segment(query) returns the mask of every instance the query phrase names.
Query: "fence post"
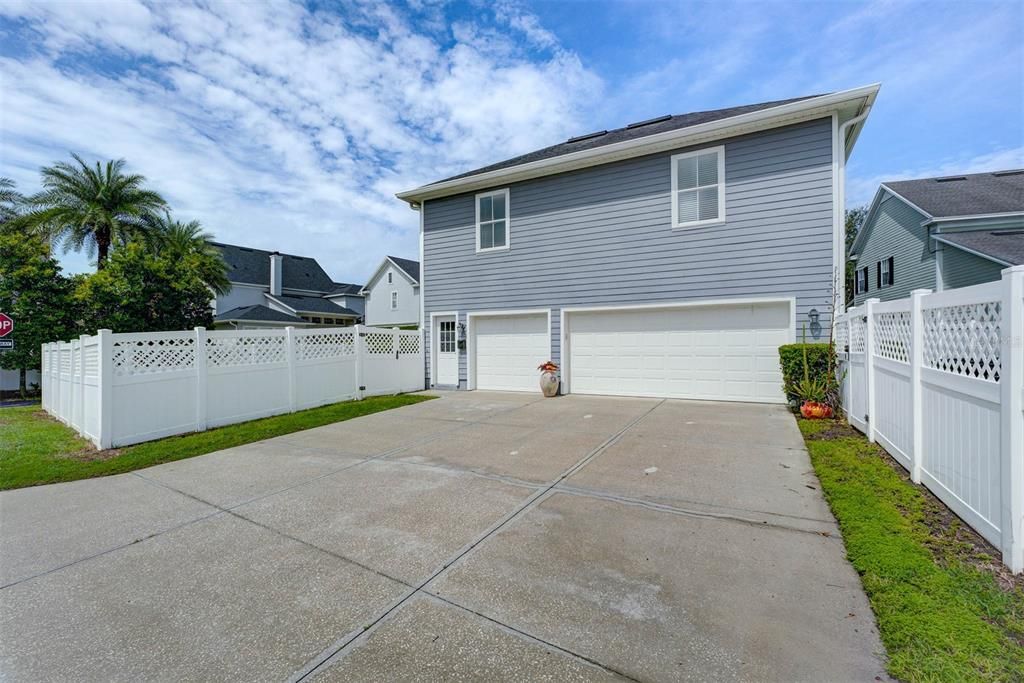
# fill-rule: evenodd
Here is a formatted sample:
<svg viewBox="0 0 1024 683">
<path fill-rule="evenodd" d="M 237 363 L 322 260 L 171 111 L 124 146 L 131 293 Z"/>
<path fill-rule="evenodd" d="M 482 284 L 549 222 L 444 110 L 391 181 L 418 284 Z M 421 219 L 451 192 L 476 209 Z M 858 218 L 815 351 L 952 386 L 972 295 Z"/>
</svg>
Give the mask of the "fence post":
<svg viewBox="0 0 1024 683">
<path fill-rule="evenodd" d="M 1024 571 L 1024 266 L 1016 266 L 1002 270 L 1001 333 L 1002 340 L 1000 381 L 1001 389 L 1001 493 L 1002 505 L 1001 528 L 1003 561 L 1015 574 Z"/>
<path fill-rule="evenodd" d="M 112 331 L 108 329 L 100 329 L 98 333 L 98 358 L 99 366 L 98 381 L 99 407 L 99 431 L 97 447 L 101 449 L 108 449 L 112 447 L 113 425 L 113 379 L 114 375 L 113 360 L 113 346 Z"/>
<path fill-rule="evenodd" d="M 296 412 L 296 391 L 297 387 L 296 366 L 296 356 L 297 350 L 295 342 L 295 330 L 294 326 L 285 326 L 285 349 L 287 362 L 288 384 L 288 412 Z"/>
<path fill-rule="evenodd" d="M 865 372 L 867 387 L 867 418 L 866 423 L 868 440 L 872 443 L 876 442 L 874 425 L 876 420 L 876 411 L 874 365 L 874 305 L 881 301 L 877 298 L 869 298 L 864 303 L 866 316 L 865 337 Z"/>
<path fill-rule="evenodd" d="M 77 401 L 80 413 L 78 433 L 85 435 L 85 427 L 86 423 L 85 414 L 85 391 L 86 379 L 84 362 L 85 356 L 84 350 L 89 336 L 82 333 L 79 337 L 79 380 Z"/>
<path fill-rule="evenodd" d="M 356 324 L 354 327 L 354 338 L 355 360 L 354 368 L 356 393 L 356 399 L 361 401 L 364 397 L 363 380 L 363 364 L 364 346 L 362 325 Z"/>
<path fill-rule="evenodd" d="M 207 332 L 204 326 L 194 327 L 194 364 L 196 380 L 195 419 L 194 431 L 199 432 L 206 431 L 208 424 L 208 373 L 207 350 Z"/>
<path fill-rule="evenodd" d="M 923 321 L 922 298 L 932 292 L 927 289 L 918 289 L 911 292 L 911 321 L 910 368 L 912 424 L 911 461 L 911 478 L 914 483 L 921 483 L 923 453 L 923 415 L 921 373 L 923 361 L 924 326 Z"/>
</svg>

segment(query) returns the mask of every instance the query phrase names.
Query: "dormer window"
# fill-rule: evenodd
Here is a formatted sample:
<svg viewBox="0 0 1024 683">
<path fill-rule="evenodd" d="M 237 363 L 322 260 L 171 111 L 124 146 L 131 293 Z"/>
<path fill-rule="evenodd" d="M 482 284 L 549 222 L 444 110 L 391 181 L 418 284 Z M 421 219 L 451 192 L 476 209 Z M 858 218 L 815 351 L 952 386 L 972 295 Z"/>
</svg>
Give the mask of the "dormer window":
<svg viewBox="0 0 1024 683">
<path fill-rule="evenodd" d="M 476 195 L 476 251 L 480 252 L 509 249 L 509 189 L 495 191 Z"/>
</svg>

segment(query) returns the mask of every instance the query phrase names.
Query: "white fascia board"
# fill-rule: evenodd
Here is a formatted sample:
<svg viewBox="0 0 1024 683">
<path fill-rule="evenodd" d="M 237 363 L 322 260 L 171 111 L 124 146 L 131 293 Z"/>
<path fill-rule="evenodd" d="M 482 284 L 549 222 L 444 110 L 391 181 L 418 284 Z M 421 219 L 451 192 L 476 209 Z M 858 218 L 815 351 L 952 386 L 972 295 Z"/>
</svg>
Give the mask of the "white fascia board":
<svg viewBox="0 0 1024 683">
<path fill-rule="evenodd" d="M 524 180 L 679 148 L 709 141 L 787 125 L 828 116 L 839 109 L 853 105 L 858 112 L 873 102 L 881 85 L 875 84 L 791 103 L 693 126 L 602 146 L 457 179 L 430 184 L 395 194 L 400 199 L 414 205 L 425 200 L 494 187 Z M 851 141 L 846 144 L 848 154 L 856 137 L 856 129 L 862 126 L 862 121 L 851 134 Z"/>
<path fill-rule="evenodd" d="M 965 252 L 984 259 L 1009 267 L 1017 265 L 998 258 L 970 248 L 947 239 L 939 235 L 932 235 L 933 239 L 946 245 L 951 246 Z"/>
<path fill-rule="evenodd" d="M 873 219 L 881 203 L 887 194 L 895 194 L 882 183 L 876 192 L 860 230 L 854 242 L 851 246 L 850 253 L 853 256 L 860 252 L 868 232 Z M 845 211 L 844 209 L 843 220 L 843 228 L 845 231 Z"/>
<path fill-rule="evenodd" d="M 264 293 L 265 298 L 272 302 L 276 305 L 286 310 L 283 312 L 294 314 L 298 313 L 297 309 L 295 309 L 282 302 L 269 293 Z"/>
</svg>

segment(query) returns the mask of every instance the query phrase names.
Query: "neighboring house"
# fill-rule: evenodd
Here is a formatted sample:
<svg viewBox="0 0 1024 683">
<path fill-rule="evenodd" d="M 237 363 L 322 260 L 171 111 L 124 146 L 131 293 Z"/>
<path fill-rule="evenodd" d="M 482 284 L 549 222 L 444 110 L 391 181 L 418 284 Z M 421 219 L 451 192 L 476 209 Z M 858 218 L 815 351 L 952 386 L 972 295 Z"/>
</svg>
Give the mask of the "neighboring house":
<svg viewBox="0 0 1024 683">
<path fill-rule="evenodd" d="M 828 334 L 834 281 L 842 302 L 844 167 L 879 88 L 874 85 L 848 91 L 654 119 L 587 135 L 397 195 L 420 211 L 423 315 L 429 386 L 537 391 L 538 365 L 550 358 L 561 365 L 562 392 L 773 402 L 784 402 L 777 346 L 796 340 L 805 326 L 810 340 Z"/>
<path fill-rule="evenodd" d="M 972 285 L 999 279 L 1005 267 L 1024 264 L 1024 170 L 1014 170 L 882 183 L 876 194 L 860 231 L 851 249 L 851 257 L 856 263 L 854 304 L 858 305 L 868 298 L 888 300 L 906 297 L 915 289 L 941 290 Z"/>
<path fill-rule="evenodd" d="M 359 285 L 333 282 L 315 259 L 220 243 L 213 243 L 228 266 L 228 278 L 232 285 L 231 290 L 214 301 L 216 326 L 243 329 L 292 326 L 348 326 L 359 322 L 363 315 L 364 303 Z"/>
<path fill-rule="evenodd" d="M 387 256 L 374 273 L 361 291 L 365 299 L 365 321 L 367 325 L 411 327 L 420 325 L 420 262 L 391 256 Z"/>
</svg>

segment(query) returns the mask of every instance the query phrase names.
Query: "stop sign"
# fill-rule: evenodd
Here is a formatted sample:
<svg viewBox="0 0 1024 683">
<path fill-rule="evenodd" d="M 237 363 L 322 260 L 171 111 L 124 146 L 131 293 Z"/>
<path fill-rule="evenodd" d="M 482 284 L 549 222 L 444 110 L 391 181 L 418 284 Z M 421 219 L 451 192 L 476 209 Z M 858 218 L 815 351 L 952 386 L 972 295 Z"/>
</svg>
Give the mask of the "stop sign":
<svg viewBox="0 0 1024 683">
<path fill-rule="evenodd" d="M 0 313 L 0 338 L 5 337 L 13 331 L 14 321 L 7 315 L 3 313 Z"/>
</svg>

